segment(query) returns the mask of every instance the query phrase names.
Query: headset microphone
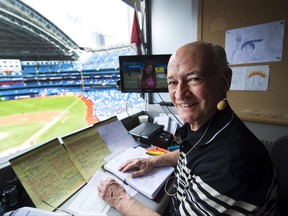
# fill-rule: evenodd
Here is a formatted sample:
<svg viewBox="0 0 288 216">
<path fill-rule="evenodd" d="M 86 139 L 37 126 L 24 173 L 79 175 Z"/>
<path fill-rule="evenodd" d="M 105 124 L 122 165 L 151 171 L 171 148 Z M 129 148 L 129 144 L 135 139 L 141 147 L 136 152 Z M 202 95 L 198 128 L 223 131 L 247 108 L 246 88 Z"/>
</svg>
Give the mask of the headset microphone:
<svg viewBox="0 0 288 216">
<path fill-rule="evenodd" d="M 219 110 L 224 110 L 227 106 L 227 100 L 225 97 L 224 99 L 219 102 L 218 101 L 217 108 Z"/>
</svg>

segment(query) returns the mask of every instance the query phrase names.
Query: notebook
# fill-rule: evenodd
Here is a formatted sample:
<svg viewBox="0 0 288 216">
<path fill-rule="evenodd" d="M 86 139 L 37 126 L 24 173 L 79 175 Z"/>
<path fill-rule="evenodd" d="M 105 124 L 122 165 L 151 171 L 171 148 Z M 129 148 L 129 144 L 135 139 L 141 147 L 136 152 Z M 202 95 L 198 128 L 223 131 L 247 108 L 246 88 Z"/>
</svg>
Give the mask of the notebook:
<svg viewBox="0 0 288 216">
<path fill-rule="evenodd" d="M 119 166 L 125 162 L 130 159 L 139 158 L 145 158 L 152 157 L 146 154 L 146 149 L 139 147 L 135 148 L 130 148 L 118 155 L 104 165 L 103 168 L 116 176 L 131 187 L 144 195 L 150 199 L 154 199 L 159 192 L 163 187 L 168 178 L 170 177 L 174 170 L 174 167 L 169 166 L 167 167 L 156 167 L 152 169 L 149 173 L 141 177 L 132 178 L 130 172 L 123 172 L 119 171 Z M 153 156 L 156 157 L 158 156 Z"/>
</svg>

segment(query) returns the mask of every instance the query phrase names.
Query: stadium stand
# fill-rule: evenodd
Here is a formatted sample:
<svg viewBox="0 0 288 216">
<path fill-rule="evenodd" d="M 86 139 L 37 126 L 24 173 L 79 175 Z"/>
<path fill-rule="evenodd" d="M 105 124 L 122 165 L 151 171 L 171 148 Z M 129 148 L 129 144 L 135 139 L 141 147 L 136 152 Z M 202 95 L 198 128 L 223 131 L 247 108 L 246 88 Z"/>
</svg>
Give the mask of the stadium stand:
<svg viewBox="0 0 288 216">
<path fill-rule="evenodd" d="M 119 64 L 118 60 L 120 55 L 130 55 L 135 54 L 134 50 L 129 46 L 111 49 L 104 51 L 96 52 L 88 59 L 82 63 L 76 60 L 74 61 L 23 61 L 21 75 L 8 74 L 0 74 L 0 100 L 9 100 L 33 97 L 39 97 L 57 95 L 73 94 L 77 95 L 81 94 L 92 101 L 95 109 L 94 112 L 101 121 L 105 119 L 123 112 L 127 109 L 127 101 L 129 97 L 129 108 L 144 109 L 144 100 L 135 93 L 131 94 L 119 92 L 116 88 L 117 81 L 119 80 Z"/>
<path fill-rule="evenodd" d="M 0 46 L 1 48 L 0 53 L 1 59 L 14 59 L 21 63 L 21 70 L 16 72 L 2 68 L 0 63 L 0 100 L 11 100 L 24 98 L 50 96 L 50 95 L 81 94 L 93 101 L 97 116 L 101 120 L 109 115 L 112 116 L 129 108 L 137 106 L 143 111 L 144 102 L 138 94 L 126 94 L 119 92 L 116 88 L 117 81 L 119 80 L 119 67 L 118 56 L 123 55 L 135 55 L 134 49 L 128 45 L 109 49 L 95 51 L 88 59 L 79 61 L 80 53 L 85 50 L 77 45 L 71 38 L 55 25 L 21 0 L 4 0 L 0 2 Z M 129 105 L 126 104 L 128 98 L 129 100 Z"/>
</svg>

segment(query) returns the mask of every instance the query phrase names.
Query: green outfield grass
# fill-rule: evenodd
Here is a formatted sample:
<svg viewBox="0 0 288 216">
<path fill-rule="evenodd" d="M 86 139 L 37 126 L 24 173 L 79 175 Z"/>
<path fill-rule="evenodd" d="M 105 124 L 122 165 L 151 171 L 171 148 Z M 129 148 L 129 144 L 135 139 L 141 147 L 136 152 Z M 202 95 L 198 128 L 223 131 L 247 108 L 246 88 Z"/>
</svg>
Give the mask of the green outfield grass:
<svg viewBox="0 0 288 216">
<path fill-rule="evenodd" d="M 32 145 L 39 144 L 54 138 L 68 134 L 74 131 L 78 130 L 87 126 L 86 117 L 86 105 L 80 98 L 73 96 L 65 96 L 61 97 L 54 97 L 38 98 L 17 100 L 3 101 L 0 102 L 0 152 L 12 147 L 16 147 L 25 143 L 30 146 Z"/>
</svg>

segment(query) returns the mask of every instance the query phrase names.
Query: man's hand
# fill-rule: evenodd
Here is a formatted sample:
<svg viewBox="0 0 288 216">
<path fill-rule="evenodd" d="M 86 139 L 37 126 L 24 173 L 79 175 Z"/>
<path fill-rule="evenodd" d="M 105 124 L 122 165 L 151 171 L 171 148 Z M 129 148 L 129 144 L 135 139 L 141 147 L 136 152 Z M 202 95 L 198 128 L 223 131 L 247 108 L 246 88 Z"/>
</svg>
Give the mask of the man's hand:
<svg viewBox="0 0 288 216">
<path fill-rule="evenodd" d="M 101 180 L 100 183 L 97 188 L 98 190 L 98 195 L 111 206 L 117 208 L 118 205 L 120 200 L 124 198 L 122 197 L 129 196 L 126 192 L 123 186 L 122 186 L 117 182 L 113 179 L 108 177 L 104 180 Z"/>
<path fill-rule="evenodd" d="M 160 216 L 158 213 L 153 211 L 137 201 L 130 196 L 125 190 L 122 186 L 113 179 L 108 177 L 104 180 L 101 180 L 99 185 L 98 186 L 98 195 L 112 207 L 113 207 L 118 210 L 121 214 L 122 215 L 129 216 L 133 216 L 137 215 L 142 216 Z"/>
<path fill-rule="evenodd" d="M 153 167 L 153 165 L 151 161 L 151 158 L 139 158 L 135 159 L 132 159 L 127 161 L 119 167 L 119 171 L 125 172 L 130 171 L 132 172 L 131 175 L 133 178 L 143 176 L 147 174 Z"/>
</svg>

